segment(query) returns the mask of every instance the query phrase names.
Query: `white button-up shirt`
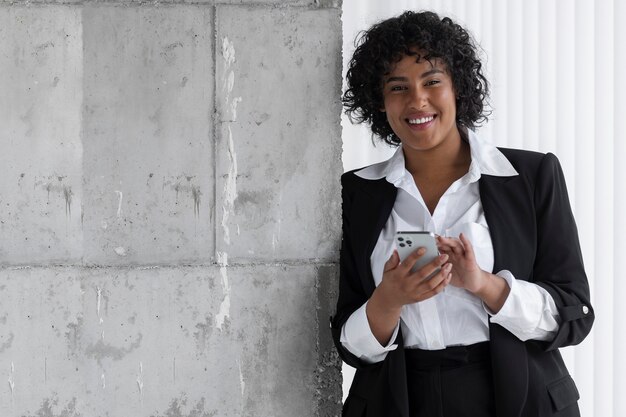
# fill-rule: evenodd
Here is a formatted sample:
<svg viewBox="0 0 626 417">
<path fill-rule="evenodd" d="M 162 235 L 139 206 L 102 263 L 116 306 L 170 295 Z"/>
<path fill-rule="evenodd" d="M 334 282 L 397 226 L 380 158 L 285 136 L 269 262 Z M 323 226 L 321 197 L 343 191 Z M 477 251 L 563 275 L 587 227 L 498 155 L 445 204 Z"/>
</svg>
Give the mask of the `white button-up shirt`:
<svg viewBox="0 0 626 417">
<path fill-rule="evenodd" d="M 496 274 L 506 280 L 510 288 L 510 292 L 502 308 L 495 315 L 487 309 L 479 298 L 464 289 L 449 285 L 439 294 L 426 300 L 403 306 L 399 322 L 387 346 L 382 346 L 372 334 L 366 314 L 366 303 L 352 314 L 342 328 L 341 343 L 351 352 L 363 360 L 370 363 L 382 361 L 388 352 L 396 348 L 395 341 L 399 326 L 402 326 L 405 347 L 432 350 L 444 349 L 449 346 L 468 345 L 489 340 L 488 320 L 500 324 L 520 339 L 552 340 L 558 329 L 558 310 L 550 294 L 541 287 L 526 281 L 518 280 L 506 269 Z M 378 286 L 382 279 L 384 265 L 395 249 L 395 236 L 397 231 L 429 231 L 442 236 L 458 237 L 461 232 L 470 240 L 474 248 L 478 264 L 484 271 L 492 271 L 494 262 L 493 247 L 480 198 L 478 181 L 482 175 L 501 176 L 514 176 L 518 174 L 506 157 L 494 146 L 479 140 L 473 132 L 468 131 L 471 154 L 471 163 L 468 172 L 449 187 L 440 199 L 432 215 L 429 211 L 410 173 L 406 170 L 403 152 L 401 146 L 389 160 L 367 167 L 355 173 L 359 177 L 374 180 L 384 178 L 398 189 L 393 209 L 379 237 L 370 259 L 375 282 Z"/>
</svg>

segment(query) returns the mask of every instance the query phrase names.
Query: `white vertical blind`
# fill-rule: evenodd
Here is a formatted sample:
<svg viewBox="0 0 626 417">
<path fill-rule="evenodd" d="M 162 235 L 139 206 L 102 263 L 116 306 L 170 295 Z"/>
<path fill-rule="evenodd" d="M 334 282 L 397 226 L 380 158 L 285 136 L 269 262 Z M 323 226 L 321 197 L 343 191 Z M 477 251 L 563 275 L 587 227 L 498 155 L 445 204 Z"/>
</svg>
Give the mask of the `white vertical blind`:
<svg viewBox="0 0 626 417">
<path fill-rule="evenodd" d="M 409 0 L 386 2 L 371 0 L 343 0 L 344 35 L 344 68 L 354 49 L 354 40 L 357 32 L 382 19 L 396 15 L 405 10 L 429 10 L 452 17 L 470 30 L 485 52 L 483 62 L 491 87 L 491 103 L 493 111 L 488 124 L 480 128 L 479 134 L 496 145 L 555 153 L 560 159 L 566 176 L 572 207 L 576 216 L 596 314 L 596 322 L 590 336 L 579 346 L 562 349 L 563 355 L 581 393 L 580 405 L 582 417 L 621 417 L 626 415 L 626 279 L 616 279 L 616 272 L 626 271 L 626 131 L 623 119 L 626 115 L 626 40 L 626 2 L 614 0 Z M 388 158 L 393 150 L 382 144 L 372 147 L 370 130 L 362 126 L 352 126 L 344 116 L 344 169 L 349 170 Z M 348 389 L 351 378 L 350 369 L 345 367 L 344 391 Z"/>
<path fill-rule="evenodd" d="M 608 364 L 613 373 L 609 378 L 613 381 L 613 390 L 614 394 L 612 408 L 613 416 L 626 415 L 626 360 L 624 353 L 626 345 L 626 333 L 625 329 L 626 313 L 626 281 L 623 277 L 623 273 L 626 269 L 626 241 L 623 236 L 626 229 L 626 140 L 626 131 L 623 118 L 626 114 L 626 81 L 623 74 L 626 74 L 626 27 L 624 23 L 626 19 L 626 2 L 617 0 L 614 5 L 613 19 L 614 29 L 614 72 L 619 75 L 614 78 L 614 112 L 615 116 L 613 137 L 615 138 L 613 152 L 614 174 L 614 185 L 613 189 L 614 203 L 614 217 L 613 254 L 618 255 L 602 261 L 613 263 L 613 271 L 617 271 L 620 275 L 620 279 L 613 280 L 613 309 L 610 313 L 614 318 L 612 333 L 614 337 L 613 341 L 614 353 L 612 363 Z"/>
<path fill-rule="evenodd" d="M 571 184 L 570 199 L 577 217 L 581 247 L 585 255 L 586 267 L 591 279 L 595 277 L 595 244 L 594 240 L 595 230 L 595 221 L 584 221 L 595 217 L 595 204 L 591 204 L 589 197 L 594 195 L 595 185 L 594 175 L 589 175 L 595 171 L 595 117 L 591 116 L 595 107 L 595 74 L 592 53 L 595 43 L 595 8 L 592 2 L 577 0 L 575 6 L 575 49 L 573 47 L 575 75 L 574 132 L 575 138 L 574 183 L 568 177 L 568 184 Z M 594 356 L 594 346 L 595 332 L 588 339 L 575 350 L 575 375 L 588 377 L 577 381 L 581 391 L 586 395 L 581 401 L 581 410 L 584 416 L 603 415 L 594 410 L 593 404 L 601 399 L 595 397 Z M 593 299 L 597 301 L 594 279 L 590 283 Z M 598 315 L 596 324 L 601 320 Z M 580 51 L 589 51 L 581 54 Z"/>
<path fill-rule="evenodd" d="M 619 347 L 614 346 L 614 304 L 613 293 L 615 276 L 613 267 L 615 234 L 614 227 L 614 206 L 613 195 L 614 169 L 613 158 L 614 134 L 614 50 L 613 1 L 597 1 L 595 9 L 595 26 L 593 54 L 595 65 L 595 131 L 594 135 L 595 149 L 595 165 L 593 173 L 595 180 L 595 216 L 594 242 L 595 260 L 593 269 L 595 302 L 598 319 L 595 327 L 594 350 L 594 412 L 596 416 L 610 415 L 621 416 L 625 414 L 625 409 L 613 414 L 613 377 L 612 360 L 616 351 L 620 351 Z"/>
</svg>

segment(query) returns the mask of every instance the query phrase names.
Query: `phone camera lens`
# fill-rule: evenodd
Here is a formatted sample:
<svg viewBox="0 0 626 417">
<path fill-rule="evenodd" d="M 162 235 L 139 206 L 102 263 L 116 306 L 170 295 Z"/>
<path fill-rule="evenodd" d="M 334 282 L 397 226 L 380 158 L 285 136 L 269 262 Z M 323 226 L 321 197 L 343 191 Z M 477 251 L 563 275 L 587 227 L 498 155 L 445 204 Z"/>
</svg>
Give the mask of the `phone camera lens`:
<svg viewBox="0 0 626 417">
<path fill-rule="evenodd" d="M 407 241 L 406 243 L 409 245 L 412 245 L 412 241 L 408 240 Z"/>
<path fill-rule="evenodd" d="M 399 245 L 400 247 L 404 247 L 407 246 L 403 243 L 400 243 Z"/>
<path fill-rule="evenodd" d="M 403 241 L 405 240 L 401 237 L 398 237 L 398 241 L 402 242 Z"/>
</svg>

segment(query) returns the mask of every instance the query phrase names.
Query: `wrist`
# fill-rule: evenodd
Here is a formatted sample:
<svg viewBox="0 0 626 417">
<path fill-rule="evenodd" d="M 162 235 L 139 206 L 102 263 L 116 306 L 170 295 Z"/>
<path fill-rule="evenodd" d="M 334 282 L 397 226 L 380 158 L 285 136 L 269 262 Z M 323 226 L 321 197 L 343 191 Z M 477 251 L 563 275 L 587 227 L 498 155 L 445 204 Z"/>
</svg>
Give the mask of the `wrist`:
<svg viewBox="0 0 626 417">
<path fill-rule="evenodd" d="M 481 299 L 488 308 L 496 313 L 502 308 L 510 292 L 510 288 L 505 279 L 496 275 L 483 271 L 483 285 L 473 294 Z"/>
<path fill-rule="evenodd" d="M 386 291 L 386 287 L 383 282 L 375 289 L 368 303 L 368 307 L 376 310 L 378 314 L 381 314 L 389 316 L 395 316 L 400 314 L 402 308 L 402 304 L 399 304 L 395 298 Z"/>
<path fill-rule="evenodd" d="M 478 281 L 480 284 L 476 286 L 476 287 L 472 289 L 468 289 L 471 293 L 482 299 L 484 296 L 488 296 L 491 288 L 494 284 L 494 278 L 498 279 L 498 277 L 481 269 L 479 273 L 480 277 Z"/>
</svg>

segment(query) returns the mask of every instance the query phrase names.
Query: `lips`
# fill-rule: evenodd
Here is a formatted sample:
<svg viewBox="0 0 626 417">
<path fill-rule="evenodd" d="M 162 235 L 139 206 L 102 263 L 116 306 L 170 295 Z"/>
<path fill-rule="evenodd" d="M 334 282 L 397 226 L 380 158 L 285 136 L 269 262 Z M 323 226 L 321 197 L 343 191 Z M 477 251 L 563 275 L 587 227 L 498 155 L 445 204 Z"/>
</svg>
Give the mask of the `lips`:
<svg viewBox="0 0 626 417">
<path fill-rule="evenodd" d="M 436 114 L 430 114 L 426 115 L 412 115 L 408 118 L 404 120 L 409 124 L 410 128 L 420 130 L 425 129 L 431 126 L 437 116 Z"/>
<path fill-rule="evenodd" d="M 435 116 L 429 116 L 427 117 L 411 119 L 408 119 L 409 124 L 421 124 L 426 123 L 433 120 Z"/>
</svg>

